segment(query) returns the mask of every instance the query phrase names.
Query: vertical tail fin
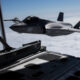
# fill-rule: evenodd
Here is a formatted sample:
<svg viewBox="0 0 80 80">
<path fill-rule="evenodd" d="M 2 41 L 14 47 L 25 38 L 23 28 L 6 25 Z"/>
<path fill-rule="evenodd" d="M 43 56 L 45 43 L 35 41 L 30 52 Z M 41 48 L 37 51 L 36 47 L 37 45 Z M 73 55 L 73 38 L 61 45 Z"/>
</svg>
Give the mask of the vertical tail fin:
<svg viewBox="0 0 80 80">
<path fill-rule="evenodd" d="M 63 21 L 64 19 L 64 13 L 62 12 L 60 12 L 58 17 L 57 20 L 58 21 Z"/>
<path fill-rule="evenodd" d="M 79 29 L 80 25 L 80 20 L 74 27 L 75 29 Z"/>
</svg>

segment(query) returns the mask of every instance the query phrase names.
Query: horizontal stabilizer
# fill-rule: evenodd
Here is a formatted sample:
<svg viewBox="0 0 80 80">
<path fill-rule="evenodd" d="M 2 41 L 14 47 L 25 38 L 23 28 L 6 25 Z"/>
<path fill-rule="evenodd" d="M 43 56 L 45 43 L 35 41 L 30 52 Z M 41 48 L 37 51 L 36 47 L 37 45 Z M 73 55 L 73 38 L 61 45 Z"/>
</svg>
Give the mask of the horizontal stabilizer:
<svg viewBox="0 0 80 80">
<path fill-rule="evenodd" d="M 62 12 L 60 12 L 58 17 L 57 21 L 63 21 L 64 19 L 64 13 Z"/>
<path fill-rule="evenodd" d="M 75 29 L 79 29 L 80 25 L 80 20 L 74 27 Z"/>
</svg>

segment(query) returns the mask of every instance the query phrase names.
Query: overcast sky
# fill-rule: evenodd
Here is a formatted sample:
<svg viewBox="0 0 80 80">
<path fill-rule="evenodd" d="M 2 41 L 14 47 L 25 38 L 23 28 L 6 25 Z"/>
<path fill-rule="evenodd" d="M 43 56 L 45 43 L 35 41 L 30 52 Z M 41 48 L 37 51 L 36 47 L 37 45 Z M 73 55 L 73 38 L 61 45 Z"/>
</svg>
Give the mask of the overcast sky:
<svg viewBox="0 0 80 80">
<path fill-rule="evenodd" d="M 56 19 L 57 16 L 60 11 L 64 12 L 65 13 L 65 17 L 80 16 L 80 0 L 2 0 L 2 7 L 4 15 L 4 18 L 10 18 L 17 17 L 21 19 L 23 19 L 27 16 L 31 15 L 34 16 L 38 16 L 43 18 L 52 19 Z"/>
</svg>

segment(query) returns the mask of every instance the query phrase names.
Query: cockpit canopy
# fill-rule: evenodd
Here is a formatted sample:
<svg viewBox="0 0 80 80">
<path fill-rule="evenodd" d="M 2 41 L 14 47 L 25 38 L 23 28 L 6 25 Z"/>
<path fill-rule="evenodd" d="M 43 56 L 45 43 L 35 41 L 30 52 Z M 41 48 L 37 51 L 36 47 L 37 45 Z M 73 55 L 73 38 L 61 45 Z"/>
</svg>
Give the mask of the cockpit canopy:
<svg viewBox="0 0 80 80">
<path fill-rule="evenodd" d="M 34 16 L 29 16 L 23 20 L 23 22 L 28 24 L 38 22 L 40 19 L 38 17 Z"/>
</svg>

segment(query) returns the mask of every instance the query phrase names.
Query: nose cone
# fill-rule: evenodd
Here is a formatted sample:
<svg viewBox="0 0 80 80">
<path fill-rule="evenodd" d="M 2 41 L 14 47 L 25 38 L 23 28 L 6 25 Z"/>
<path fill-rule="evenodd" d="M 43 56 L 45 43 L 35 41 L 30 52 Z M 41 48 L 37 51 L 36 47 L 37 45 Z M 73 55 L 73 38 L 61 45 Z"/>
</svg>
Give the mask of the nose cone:
<svg viewBox="0 0 80 80">
<path fill-rule="evenodd" d="M 14 32 L 15 31 L 19 33 L 21 33 L 25 32 L 26 28 L 27 25 L 23 24 L 15 24 L 11 26 L 10 25 L 10 30 L 11 28 Z"/>
<path fill-rule="evenodd" d="M 17 26 L 13 25 L 9 27 L 11 29 L 15 31 L 16 27 Z"/>
</svg>

